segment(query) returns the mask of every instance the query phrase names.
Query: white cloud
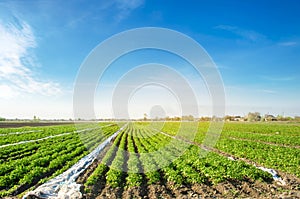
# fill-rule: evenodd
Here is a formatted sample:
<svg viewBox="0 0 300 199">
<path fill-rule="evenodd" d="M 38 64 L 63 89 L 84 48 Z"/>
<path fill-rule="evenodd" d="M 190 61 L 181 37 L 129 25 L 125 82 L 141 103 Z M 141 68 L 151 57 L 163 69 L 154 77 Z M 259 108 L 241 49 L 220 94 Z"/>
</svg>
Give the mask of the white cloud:
<svg viewBox="0 0 300 199">
<path fill-rule="evenodd" d="M 277 92 L 273 90 L 265 89 L 259 89 L 256 91 L 265 93 L 270 94 L 276 94 Z"/>
<path fill-rule="evenodd" d="M 57 94 L 61 92 L 59 84 L 54 82 L 43 80 L 38 79 L 32 69 L 37 63 L 34 60 L 34 54 L 30 51 L 37 46 L 37 44 L 32 30 L 30 26 L 24 21 L 14 18 L 14 23 L 10 22 L 6 22 L 0 21 L 0 90 L 0 98 L 5 98 L 14 97 L 23 94 L 36 94 L 48 96 Z"/>
<path fill-rule="evenodd" d="M 233 33 L 245 39 L 249 40 L 253 42 L 260 40 L 265 39 L 265 36 L 255 31 L 251 30 L 247 30 L 239 28 L 240 27 L 225 25 L 219 25 L 214 28 L 218 29 L 225 30 Z"/>
<path fill-rule="evenodd" d="M 281 76 L 279 77 L 271 76 L 263 75 L 265 76 L 261 76 L 261 78 L 269 81 L 280 81 L 278 82 L 283 81 L 291 81 L 295 80 L 295 77 L 293 76 Z"/>
<path fill-rule="evenodd" d="M 7 99 L 9 99 L 15 97 L 15 93 L 13 89 L 14 88 L 9 87 L 11 86 L 4 85 L 0 85 L 0 98 Z"/>
<path fill-rule="evenodd" d="M 299 43 L 293 41 L 290 41 L 286 42 L 282 42 L 278 43 L 278 45 L 283 46 L 295 46 Z"/>
<path fill-rule="evenodd" d="M 115 1 L 117 5 L 120 10 L 132 10 L 142 5 L 144 1 L 142 0 L 117 0 Z"/>
<path fill-rule="evenodd" d="M 117 16 L 116 15 L 116 20 L 119 21 L 120 21 L 129 16 L 132 11 L 141 6 L 144 2 L 144 0 L 115 0 L 114 3 L 119 12 Z"/>
</svg>

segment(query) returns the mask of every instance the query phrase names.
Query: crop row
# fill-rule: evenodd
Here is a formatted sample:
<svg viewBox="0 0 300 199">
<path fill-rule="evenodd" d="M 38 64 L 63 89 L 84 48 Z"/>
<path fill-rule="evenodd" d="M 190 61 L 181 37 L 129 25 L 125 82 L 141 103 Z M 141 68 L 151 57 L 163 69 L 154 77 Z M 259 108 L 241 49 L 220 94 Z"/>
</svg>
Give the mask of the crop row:
<svg viewBox="0 0 300 199">
<path fill-rule="evenodd" d="M 231 154 L 237 157 L 242 158 L 246 158 L 253 161 L 258 163 L 266 167 L 276 169 L 290 173 L 300 177 L 300 149 L 296 148 L 283 147 L 279 146 L 275 146 L 256 142 L 241 140 L 236 140 L 225 138 L 219 140 L 216 146 L 218 149 Z"/>
<path fill-rule="evenodd" d="M 243 162 L 237 161 L 232 161 L 218 154 L 211 152 L 207 153 L 204 157 L 199 156 L 205 152 L 197 146 L 192 145 L 188 147 L 188 148 L 181 157 L 177 158 L 172 164 L 179 170 L 183 171 L 182 176 L 186 176 L 188 182 L 197 182 L 210 181 L 216 183 L 226 180 L 226 178 L 232 178 L 236 179 L 241 180 L 245 177 L 251 178 L 255 180 L 260 179 L 268 180 L 269 175 L 264 172 L 262 172 L 254 167 Z M 177 145 L 171 145 L 173 148 L 173 154 L 179 149 L 181 150 L 187 148 L 184 145 L 179 148 L 181 142 L 178 142 Z M 198 174 L 194 173 L 192 169 L 186 165 L 189 165 L 196 169 Z M 202 177 L 196 177 L 199 173 L 203 173 Z M 205 180 L 204 176 L 208 176 L 210 178 Z M 176 179 L 180 179 L 176 183 L 181 183 L 180 177 Z M 161 144 L 161 140 L 153 140 L 156 141 L 160 141 Z M 190 176 L 186 174 L 190 172 Z"/>
<path fill-rule="evenodd" d="M 247 123 L 240 124 L 238 123 L 225 123 L 222 133 L 220 138 L 216 137 L 218 141 L 215 147 L 220 150 L 240 158 L 245 158 L 264 166 L 293 174 L 299 177 L 300 175 L 300 158 L 300 149 L 293 146 L 300 146 L 300 143 L 296 132 L 293 125 L 283 124 Z M 208 123 L 201 123 L 198 132 L 195 136 L 194 142 L 202 144 L 207 134 L 204 130 L 206 125 L 208 129 Z M 167 123 L 164 127 L 163 131 L 171 135 L 176 135 L 176 133 L 180 127 L 180 123 Z M 273 144 L 281 144 L 286 146 L 271 145 Z M 231 139 L 236 138 L 238 139 Z M 267 143 L 260 143 L 265 142 Z"/>
<path fill-rule="evenodd" d="M 103 123 L 101 123 L 101 125 L 95 124 L 79 124 L 75 126 L 73 125 L 63 125 L 59 126 L 43 127 L 35 127 L 30 129 L 26 128 L 22 128 L 17 132 L 16 133 L 16 129 L 5 129 L 6 134 L 1 134 L 0 139 L 0 146 L 3 145 L 15 143 L 23 141 L 31 140 L 35 140 L 48 137 L 48 136 L 61 135 L 59 134 L 81 132 L 88 129 L 95 129 L 106 126 L 111 124 Z"/>
<path fill-rule="evenodd" d="M 230 131 L 241 132 L 256 133 L 260 134 L 277 135 L 277 134 L 289 136 L 300 136 L 300 125 L 298 124 L 281 123 L 259 122 L 260 123 L 243 122 L 240 123 L 236 122 L 232 123 L 228 122 L 230 123 L 225 123 L 223 128 L 223 132 L 232 132 Z"/>
<path fill-rule="evenodd" d="M 70 125 L 66 126 L 62 126 L 53 128 L 55 129 L 49 128 L 39 128 L 39 130 L 24 131 L 27 133 L 13 134 L 9 134 L 5 136 L 1 136 L 0 142 L 0 146 L 2 145 L 20 142 L 22 141 L 33 140 L 43 138 L 49 136 L 61 134 L 68 132 L 72 132 L 75 131 L 75 127 L 73 125 Z"/>
<path fill-rule="evenodd" d="M 119 126 L 113 125 L 105 127 L 101 129 L 93 129 L 88 131 L 84 131 L 83 135 L 73 134 L 69 134 L 61 137 L 57 137 L 37 142 L 7 147 L 2 149 L 0 155 L 0 196 L 10 195 L 14 195 L 19 193 L 39 182 L 43 182 L 44 180 L 57 175 L 64 171 L 74 164 L 85 155 L 89 153 L 85 145 L 89 146 L 91 149 L 96 147 L 98 145 L 106 138 L 117 130 Z M 83 144 L 80 138 L 85 141 Z"/>
<path fill-rule="evenodd" d="M 105 181 L 107 185 L 114 187 L 122 187 L 139 186 L 144 183 L 151 184 L 168 182 L 172 185 L 177 186 L 184 184 L 206 183 L 211 184 L 215 184 L 230 179 L 243 180 L 248 179 L 266 181 L 271 180 L 271 176 L 267 173 L 260 170 L 253 166 L 241 161 L 232 161 L 225 157 L 213 152 L 206 153 L 198 147 L 164 135 L 142 124 L 132 123 L 116 138 L 115 142 L 104 157 L 103 161 L 98 166 L 95 171 L 88 179 L 85 185 L 89 188 L 85 189 L 89 191 L 91 187 L 98 183 Z M 108 160 L 112 161 L 111 165 L 107 164 Z M 201 154 L 206 154 L 206 156 L 201 156 Z"/>
<path fill-rule="evenodd" d="M 269 135 L 271 134 L 261 134 L 253 133 L 241 132 L 231 131 L 229 132 L 224 132 L 222 135 L 222 137 L 231 137 L 236 138 L 247 139 L 255 141 L 260 141 L 272 143 L 276 144 L 280 144 L 290 146 L 300 146 L 300 134 L 298 137 L 285 135 L 275 134 Z"/>
<path fill-rule="evenodd" d="M 267 142 L 297 146 L 300 144 L 299 140 L 300 132 L 300 125 L 289 124 L 271 123 L 248 123 L 246 122 L 238 123 L 224 123 L 221 135 L 224 137 L 233 137 L 264 141 Z M 206 135 L 211 124 L 212 123 L 206 122 L 166 122 L 160 130 L 174 136 L 174 135 L 179 136 L 189 136 L 189 140 L 193 139 L 198 142 L 202 142 Z M 197 133 L 190 131 L 191 128 L 195 129 L 197 125 Z M 159 126 L 158 124 L 154 124 L 151 126 Z"/>
</svg>

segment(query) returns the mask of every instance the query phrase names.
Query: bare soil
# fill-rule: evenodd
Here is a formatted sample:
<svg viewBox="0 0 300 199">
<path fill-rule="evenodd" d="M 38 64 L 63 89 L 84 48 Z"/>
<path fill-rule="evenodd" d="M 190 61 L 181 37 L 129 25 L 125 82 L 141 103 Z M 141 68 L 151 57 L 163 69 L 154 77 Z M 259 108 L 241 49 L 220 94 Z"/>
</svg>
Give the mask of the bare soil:
<svg viewBox="0 0 300 199">
<path fill-rule="evenodd" d="M 279 198 L 300 198 L 300 192 L 299 188 L 294 190 L 285 189 L 288 187 L 279 187 L 275 184 L 269 184 L 256 181 L 242 181 L 228 180 L 228 181 L 215 185 L 198 184 L 190 185 L 183 185 L 179 187 L 174 187 L 171 183 L 163 184 L 157 184 L 138 187 L 122 188 L 113 188 L 109 186 L 98 187 L 103 190 L 97 190 L 97 194 L 92 194 L 84 195 L 86 199 L 93 198 L 98 198 L 96 199 L 104 198 L 111 199 L 124 198 L 129 199 L 133 198 L 142 199 L 148 199 L 163 198 L 167 199 L 176 198 L 186 199 L 193 198 Z"/>
<path fill-rule="evenodd" d="M 149 185 L 145 183 L 138 187 L 125 187 L 113 188 L 106 184 L 105 176 L 94 186 L 89 188 L 91 189 L 91 193 L 83 193 L 85 199 L 95 199 L 107 198 L 111 199 L 124 198 L 129 199 L 133 198 L 142 199 L 150 199 L 161 198 L 165 199 L 178 198 L 182 199 L 197 198 L 267 198 L 283 199 L 294 198 L 300 198 L 300 179 L 293 175 L 278 171 L 278 173 L 286 183 L 286 186 L 281 185 L 274 181 L 270 182 L 254 181 L 250 179 L 244 179 L 242 182 L 234 179 L 227 179 L 227 181 L 215 185 L 207 184 L 199 184 L 175 186 L 171 183 L 167 182 L 163 179 L 160 183 Z M 215 149 L 212 151 L 227 157 L 232 157 L 231 155 Z M 91 173 L 92 168 L 97 166 L 97 160 L 86 173 Z M 245 159 L 239 159 L 251 164 L 254 162 Z M 84 184 L 86 178 L 82 178 L 80 182 Z M 101 157 L 98 161 L 100 162 Z"/>
<path fill-rule="evenodd" d="M 277 199 L 300 198 L 300 179 L 292 175 L 281 172 L 278 174 L 284 179 L 287 184 L 284 186 L 280 185 L 274 181 L 272 182 L 266 182 L 254 181 L 250 179 L 245 179 L 242 181 L 238 181 L 234 179 L 227 179 L 227 181 L 214 185 L 203 184 L 183 185 L 179 187 L 163 180 L 158 184 L 147 185 L 147 183 L 143 183 L 141 187 L 125 187 L 113 188 L 106 184 L 105 176 L 94 186 L 89 188 L 91 189 L 91 193 L 83 193 L 85 199 L 99 199 L 103 198 L 112 199 L 122 198 L 129 199 L 133 198 L 140 199 L 154 199 L 158 198 L 167 199 L 178 198 L 182 199 L 197 198 L 250 198 L 273 198 Z M 87 178 L 100 161 L 99 157 L 82 176 L 76 181 L 84 184 Z M 103 151 L 102 156 L 105 155 Z"/>
</svg>

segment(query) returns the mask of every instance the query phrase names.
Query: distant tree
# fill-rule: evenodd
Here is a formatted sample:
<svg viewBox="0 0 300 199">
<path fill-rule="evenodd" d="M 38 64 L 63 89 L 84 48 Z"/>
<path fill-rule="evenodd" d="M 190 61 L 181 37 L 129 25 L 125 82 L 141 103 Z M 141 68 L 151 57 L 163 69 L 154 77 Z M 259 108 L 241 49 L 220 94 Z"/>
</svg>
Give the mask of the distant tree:
<svg viewBox="0 0 300 199">
<path fill-rule="evenodd" d="M 5 121 L 6 119 L 2 117 L 0 117 L 0 121 Z"/>
<path fill-rule="evenodd" d="M 260 121 L 261 119 L 260 113 L 258 112 L 253 112 L 255 113 L 249 112 L 247 117 L 247 121 L 253 122 L 254 121 Z"/>
<path fill-rule="evenodd" d="M 223 121 L 225 119 L 222 117 L 223 118 L 219 117 L 218 117 L 214 115 L 213 115 L 211 119 L 211 121 Z"/>
<path fill-rule="evenodd" d="M 189 116 L 182 116 L 182 120 L 185 121 L 194 121 L 194 117 L 191 115 L 187 115 Z"/>
<path fill-rule="evenodd" d="M 194 121 L 195 120 L 194 117 L 195 116 L 189 115 L 188 117 L 188 121 Z"/>
<path fill-rule="evenodd" d="M 182 119 L 179 117 L 175 116 L 174 119 L 174 121 L 180 121 Z"/>
<path fill-rule="evenodd" d="M 147 115 L 148 114 L 144 113 L 144 121 L 147 121 Z"/>
<path fill-rule="evenodd" d="M 40 120 L 40 118 L 34 115 L 33 120 L 35 122 L 39 122 Z"/>
<path fill-rule="evenodd" d="M 285 117 L 281 115 L 277 115 L 276 119 L 278 120 L 276 121 L 289 121 L 293 120 L 293 118 L 288 116 L 289 117 Z"/>
<path fill-rule="evenodd" d="M 278 121 L 285 121 L 285 118 L 281 115 L 277 115 L 276 118 Z"/>
<path fill-rule="evenodd" d="M 296 121 L 300 121 L 300 116 L 295 116 L 294 119 Z"/>
<path fill-rule="evenodd" d="M 224 117 L 225 121 L 233 121 L 234 120 L 234 116 L 227 115 Z"/>
<path fill-rule="evenodd" d="M 209 117 L 202 117 L 201 116 L 200 121 L 211 121 L 211 118 Z"/>
</svg>

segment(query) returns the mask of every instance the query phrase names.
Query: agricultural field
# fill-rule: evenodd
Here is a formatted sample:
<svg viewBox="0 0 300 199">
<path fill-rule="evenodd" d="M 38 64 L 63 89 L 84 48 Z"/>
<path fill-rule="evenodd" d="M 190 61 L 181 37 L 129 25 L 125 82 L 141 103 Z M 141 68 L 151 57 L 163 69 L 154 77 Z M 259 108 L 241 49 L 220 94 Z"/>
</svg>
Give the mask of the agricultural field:
<svg viewBox="0 0 300 199">
<path fill-rule="evenodd" d="M 32 127 L 9 129 L 0 129 L 0 197 L 22 197 L 28 192 L 65 171 L 89 153 L 105 140 L 117 132 L 116 137 L 100 152 L 95 160 L 76 178 L 76 183 L 82 185 L 81 194 L 85 198 L 236 198 L 300 198 L 300 124 L 294 123 L 263 123 L 231 122 L 225 123 L 221 135 L 217 137 L 216 146 L 205 146 L 205 139 L 208 135 L 210 122 L 132 122 L 130 123 L 106 123 L 52 126 L 48 127 Z"/>
<path fill-rule="evenodd" d="M 66 125 L 46 127 L 31 127 L 7 129 L 0 129 L 0 197 L 18 195 L 23 192 L 54 177 L 63 172 L 73 165 L 81 158 L 89 153 L 89 149 L 93 149 L 119 128 L 117 125 L 109 124 L 83 124 L 75 127 L 74 125 Z"/>
</svg>

